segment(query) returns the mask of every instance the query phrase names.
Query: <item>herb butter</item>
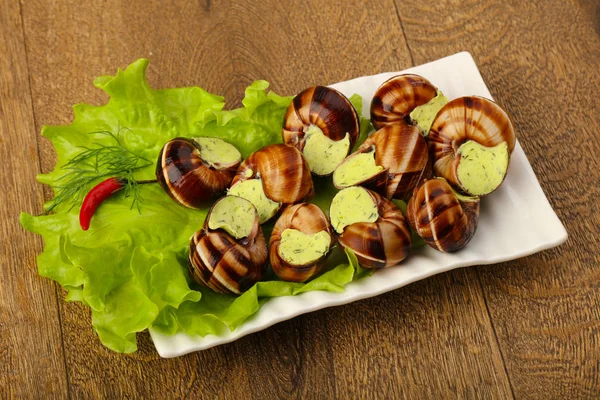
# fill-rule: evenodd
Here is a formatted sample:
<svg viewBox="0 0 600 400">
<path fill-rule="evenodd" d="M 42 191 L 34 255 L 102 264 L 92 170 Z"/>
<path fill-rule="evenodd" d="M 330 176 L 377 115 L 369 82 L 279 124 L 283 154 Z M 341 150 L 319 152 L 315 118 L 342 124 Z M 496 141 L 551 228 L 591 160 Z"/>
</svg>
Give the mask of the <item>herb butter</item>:
<svg viewBox="0 0 600 400">
<path fill-rule="evenodd" d="M 438 94 L 426 104 L 416 107 L 410 114 L 411 121 L 414 121 L 422 132 L 424 136 L 427 136 L 432 124 L 440 109 L 449 102 L 446 96 L 442 92 L 438 90 Z"/>
<path fill-rule="evenodd" d="M 251 202 L 243 198 L 236 196 L 226 196 L 217 202 L 212 208 L 208 223 L 208 227 L 212 230 L 222 229 L 237 239 L 250 236 L 257 214 L 255 209 Z"/>
<path fill-rule="evenodd" d="M 294 265 L 304 265 L 312 263 L 318 260 L 328 252 L 331 245 L 331 237 L 326 231 L 322 231 L 312 234 L 307 234 L 295 229 L 286 229 L 282 232 L 281 241 L 278 248 L 278 252 L 282 259 L 288 263 Z"/>
<path fill-rule="evenodd" d="M 303 154 L 307 161 L 312 172 L 318 175 L 323 176 L 331 174 L 334 170 L 344 159 L 348 155 L 350 147 L 350 136 L 347 132 L 345 136 L 342 140 L 335 141 L 324 135 L 321 129 L 315 125 L 310 125 L 307 130 L 306 135 L 307 136 L 303 151 Z"/>
<path fill-rule="evenodd" d="M 458 150 L 460 158 L 456 172 L 459 183 L 466 192 L 472 195 L 479 196 L 485 195 L 495 190 L 502 182 L 507 172 L 509 160 L 509 152 L 507 143 L 503 142 L 496 146 L 492 147 L 487 147 L 482 145 L 475 141 L 471 140 L 461 145 Z"/>
<path fill-rule="evenodd" d="M 231 144 L 219 138 L 205 137 L 194 138 L 194 140 L 200 147 L 200 156 L 203 161 L 213 167 L 219 164 L 223 165 L 234 164 L 242 159 L 242 157 L 240 152 Z"/>
<path fill-rule="evenodd" d="M 259 223 L 264 223 L 276 214 L 281 207 L 281 203 L 275 202 L 268 198 L 264 192 L 262 181 L 261 179 L 249 179 L 237 183 L 228 190 L 228 195 L 233 195 L 241 197 L 251 202 L 257 210 L 259 217 Z"/>
<path fill-rule="evenodd" d="M 382 166 L 376 165 L 375 158 L 375 147 L 373 146 L 370 152 L 355 154 L 349 157 L 334 171 L 333 178 L 334 182 L 337 187 L 346 187 L 359 184 L 381 172 L 384 168 Z"/>
<path fill-rule="evenodd" d="M 373 198 L 366 189 L 356 186 L 343 189 L 336 194 L 332 201 L 330 209 L 330 218 L 333 227 L 338 234 L 343 233 L 345 227 L 358 222 L 375 222 L 379 217 L 377 206 Z"/>
</svg>

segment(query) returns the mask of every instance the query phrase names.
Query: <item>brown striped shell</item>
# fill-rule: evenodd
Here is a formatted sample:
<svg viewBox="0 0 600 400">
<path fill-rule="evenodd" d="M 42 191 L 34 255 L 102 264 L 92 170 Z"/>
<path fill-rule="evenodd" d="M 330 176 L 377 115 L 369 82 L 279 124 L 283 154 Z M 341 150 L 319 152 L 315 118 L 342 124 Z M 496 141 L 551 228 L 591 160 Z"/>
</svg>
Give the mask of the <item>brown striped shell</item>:
<svg viewBox="0 0 600 400">
<path fill-rule="evenodd" d="M 325 230 L 331 237 L 331 247 L 335 242 L 330 223 L 327 217 L 319 207 L 313 204 L 307 203 L 302 203 L 288 207 L 281 215 L 275 224 L 269 242 L 269 255 L 271 266 L 276 275 L 282 279 L 287 281 L 300 282 L 305 282 L 320 272 L 327 259 L 329 252 L 318 260 L 309 264 L 303 265 L 295 265 L 287 263 L 279 254 L 278 250 L 282 234 L 285 229 L 295 229 L 307 234 L 314 234 Z"/>
<path fill-rule="evenodd" d="M 375 128 L 379 129 L 389 124 L 402 123 L 408 125 L 410 124 L 409 117 L 410 113 L 417 107 L 426 104 L 437 95 L 437 88 L 426 79 L 416 74 L 404 74 L 395 76 L 387 80 L 377 89 L 371 103 L 371 121 Z"/>
<path fill-rule="evenodd" d="M 266 241 L 261 227 L 258 222 L 258 214 L 256 213 L 252 230 L 249 236 L 240 239 L 236 239 L 222 229 L 213 230 L 209 228 L 208 223 L 214 204 L 206 218 L 202 229 L 196 232 L 190 240 L 190 249 L 188 267 L 190 275 L 196 282 L 211 289 L 216 292 L 239 295 L 251 287 L 263 277 L 266 269 L 267 253 Z"/>
<path fill-rule="evenodd" d="M 231 186 L 248 179 L 261 178 L 265 195 L 273 201 L 282 203 L 284 206 L 310 200 L 314 194 L 314 188 L 310 170 L 306 161 L 300 152 L 295 147 L 284 144 L 272 144 L 254 152 L 240 165 L 233 179 Z"/>
<path fill-rule="evenodd" d="M 374 192 L 368 191 L 377 205 L 379 217 L 375 222 L 358 222 L 345 227 L 343 233 L 338 236 L 338 242 L 342 248 L 347 248 L 353 251 L 362 266 L 368 268 L 385 268 L 396 265 L 408 256 L 411 245 L 411 233 L 409 225 L 399 208 L 395 204 Z"/>
<path fill-rule="evenodd" d="M 413 196 L 408 203 L 407 210 L 407 215 L 410 225 L 427 244 L 437 250 L 445 252 L 451 252 L 459 250 L 466 246 L 473 236 L 476 230 L 479 214 L 480 201 L 478 197 L 458 196 L 446 180 L 439 178 L 428 180 L 414 190 Z"/>
<path fill-rule="evenodd" d="M 429 178 L 432 174 L 432 169 L 429 157 L 427 143 L 416 127 L 399 124 L 391 124 L 383 127 L 372 135 L 359 147 L 359 151 L 375 147 L 375 160 L 376 164 L 383 167 L 387 172 L 387 180 L 383 194 L 389 199 L 394 198 L 408 200 L 412 194 L 413 189 L 422 178 Z"/>
<path fill-rule="evenodd" d="M 494 102 L 485 98 L 476 96 L 469 96 L 455 99 L 446 104 L 438 113 L 432 124 L 428 138 L 430 153 L 433 159 L 433 166 L 435 175 L 445 178 L 453 185 L 462 189 L 457 175 L 457 171 L 460 155 L 457 151 L 460 146 L 469 140 L 473 140 L 486 147 L 493 147 L 506 141 L 510 154 L 513 150 L 516 142 L 516 133 L 511 121 L 506 112 Z"/>
<path fill-rule="evenodd" d="M 324 135 L 335 141 L 343 140 L 348 133 L 350 140 L 350 150 L 358 138 L 360 130 L 359 117 L 353 105 L 345 96 L 335 89 L 321 86 L 315 86 L 304 90 L 293 99 L 286 112 L 282 134 L 283 142 L 295 146 L 298 150 L 303 151 L 305 140 L 305 133 L 309 126 L 314 125 L 320 128 Z"/>
<path fill-rule="evenodd" d="M 200 148 L 198 143 L 192 139 L 184 138 L 175 138 L 165 144 L 159 154 L 156 169 L 156 177 L 163 190 L 176 202 L 190 208 L 200 208 L 206 206 L 206 202 L 216 198 L 224 193 L 229 186 L 242 159 L 234 163 L 212 166 L 204 162 L 200 156 Z"/>
</svg>

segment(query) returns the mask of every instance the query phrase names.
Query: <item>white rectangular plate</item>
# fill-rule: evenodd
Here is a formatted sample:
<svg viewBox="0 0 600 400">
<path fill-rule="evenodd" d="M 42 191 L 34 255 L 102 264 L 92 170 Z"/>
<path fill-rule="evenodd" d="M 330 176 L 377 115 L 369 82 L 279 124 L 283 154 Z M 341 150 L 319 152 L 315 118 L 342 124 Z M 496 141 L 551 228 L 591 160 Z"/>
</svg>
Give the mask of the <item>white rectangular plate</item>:
<svg viewBox="0 0 600 400">
<path fill-rule="evenodd" d="M 567 237 L 567 232 L 549 204 L 520 145 L 518 142 L 512 156 L 509 170 L 505 181 L 501 187 L 482 201 L 478 229 L 474 237 L 467 247 L 460 251 L 452 254 L 441 253 L 426 246 L 412 253 L 400 266 L 377 271 L 369 278 L 349 283 L 342 293 L 315 291 L 295 296 L 274 298 L 265 303 L 257 313 L 233 332 L 227 332 L 219 336 L 210 335 L 202 337 L 179 333 L 170 337 L 150 329 L 150 333 L 159 354 L 163 357 L 175 357 L 230 342 L 301 314 L 382 294 L 436 274 L 460 267 L 497 263 L 525 256 L 563 243 Z M 368 117 L 371 99 L 376 89 L 387 79 L 400 73 L 411 72 L 424 76 L 441 89 L 449 99 L 467 95 L 477 95 L 492 99 L 490 94 L 471 55 L 465 51 L 436 61 L 400 72 L 385 73 L 351 80 L 331 85 L 347 96 L 357 93 L 363 97 L 363 114 Z"/>
</svg>

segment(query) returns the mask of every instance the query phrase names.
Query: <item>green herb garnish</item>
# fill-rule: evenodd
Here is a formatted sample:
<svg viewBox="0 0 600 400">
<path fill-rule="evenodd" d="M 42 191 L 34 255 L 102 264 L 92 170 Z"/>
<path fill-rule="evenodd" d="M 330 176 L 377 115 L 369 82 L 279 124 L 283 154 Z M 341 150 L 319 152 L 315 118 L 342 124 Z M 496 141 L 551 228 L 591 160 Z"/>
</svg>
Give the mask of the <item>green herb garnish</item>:
<svg viewBox="0 0 600 400">
<path fill-rule="evenodd" d="M 45 206 L 45 212 L 49 213 L 61 204 L 67 205 L 69 210 L 80 204 L 93 183 L 97 183 L 102 178 L 114 177 L 122 179 L 125 184 L 125 197 L 132 197 L 131 209 L 137 205 L 138 213 L 141 199 L 139 185 L 146 182 L 134 180 L 134 172 L 152 164 L 149 160 L 133 153 L 123 146 L 119 137 L 122 130 L 129 130 L 126 128 L 119 128 L 116 134 L 109 131 L 98 131 L 89 133 L 109 136 L 115 143 L 108 145 L 100 143 L 96 143 L 91 147 L 78 146 L 82 151 L 66 163 L 60 169 L 66 172 L 57 179 L 52 187 L 56 196 Z"/>
</svg>

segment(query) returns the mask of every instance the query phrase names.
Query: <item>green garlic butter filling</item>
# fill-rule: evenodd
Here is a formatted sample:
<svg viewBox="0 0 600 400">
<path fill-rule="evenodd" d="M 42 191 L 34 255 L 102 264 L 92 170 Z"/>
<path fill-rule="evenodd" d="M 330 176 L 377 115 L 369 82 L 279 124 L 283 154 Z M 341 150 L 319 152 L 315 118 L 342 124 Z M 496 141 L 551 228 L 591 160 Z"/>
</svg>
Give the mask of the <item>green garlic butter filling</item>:
<svg viewBox="0 0 600 400">
<path fill-rule="evenodd" d="M 350 136 L 347 132 L 345 136 L 342 140 L 335 141 L 324 135 L 321 129 L 315 125 L 310 125 L 306 132 L 306 142 L 303 150 L 303 154 L 309 165 L 311 172 L 322 176 L 331 174 L 334 170 L 344 159 L 348 154 L 350 147 Z"/>
<path fill-rule="evenodd" d="M 384 167 L 376 165 L 375 158 L 375 147 L 373 146 L 371 151 L 364 153 L 355 154 L 349 157 L 341 164 L 336 168 L 333 174 L 333 181 L 337 187 L 346 187 L 358 184 L 372 177 L 384 170 Z"/>
<path fill-rule="evenodd" d="M 241 197 L 251 202 L 255 207 L 258 213 L 259 221 L 261 224 L 265 222 L 275 215 L 280 208 L 281 204 L 270 199 L 265 195 L 261 179 L 249 179 L 237 183 L 229 189 L 228 194 Z"/>
<path fill-rule="evenodd" d="M 226 196 L 217 202 L 212 209 L 208 222 L 208 226 L 211 230 L 222 229 L 237 239 L 250 236 L 255 220 L 257 214 L 255 209 L 251 202 L 243 198 L 236 196 Z"/>
<path fill-rule="evenodd" d="M 479 196 L 485 195 L 495 190 L 502 182 L 507 172 L 509 161 L 509 152 L 507 143 L 503 142 L 496 146 L 492 147 L 487 147 L 482 145 L 475 141 L 471 140 L 461 145 L 458 150 L 460 157 L 456 173 L 461 187 L 468 193 L 472 195 Z"/>
<path fill-rule="evenodd" d="M 233 164 L 241 160 L 242 157 L 240 152 L 231 144 L 219 138 L 205 137 L 194 138 L 194 140 L 200 147 L 200 156 L 202 160 L 212 166 Z"/>
<path fill-rule="evenodd" d="M 415 121 L 425 137 L 426 137 L 437 114 L 442 107 L 449 102 L 446 96 L 442 92 L 438 90 L 438 94 L 426 104 L 416 107 L 410 114 L 411 120 Z"/>
<path fill-rule="evenodd" d="M 325 231 L 321 231 L 314 234 L 307 234 L 295 229 L 286 229 L 282 232 L 281 241 L 278 248 L 278 253 L 283 260 L 288 263 L 294 265 L 304 265 L 315 262 L 325 255 L 329 250 L 331 243 L 331 236 Z"/>
<path fill-rule="evenodd" d="M 379 217 L 376 203 L 366 189 L 356 186 L 343 189 L 336 194 L 332 201 L 330 208 L 330 218 L 333 227 L 338 234 L 343 233 L 345 227 L 358 222 L 375 222 Z"/>
</svg>

